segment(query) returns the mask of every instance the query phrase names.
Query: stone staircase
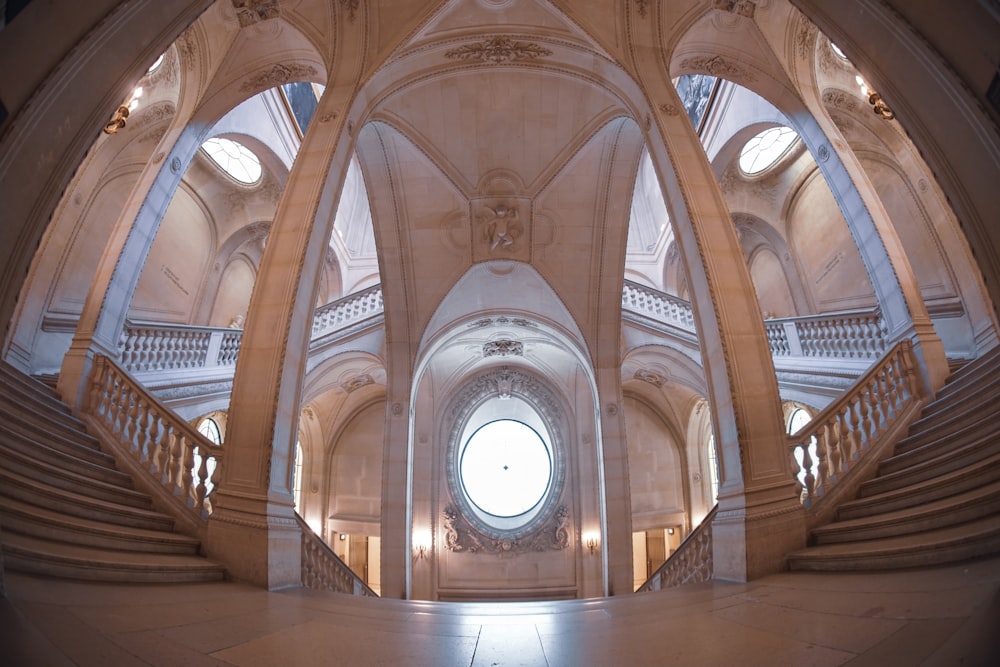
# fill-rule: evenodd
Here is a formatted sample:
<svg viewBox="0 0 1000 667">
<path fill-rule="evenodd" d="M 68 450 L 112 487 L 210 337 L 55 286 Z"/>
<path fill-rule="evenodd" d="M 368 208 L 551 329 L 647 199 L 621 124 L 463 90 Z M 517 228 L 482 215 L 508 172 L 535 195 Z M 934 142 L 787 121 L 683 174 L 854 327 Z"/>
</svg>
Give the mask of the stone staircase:
<svg viewBox="0 0 1000 667">
<path fill-rule="evenodd" d="M 193 582 L 222 580 L 225 568 L 199 555 L 199 540 L 173 533 L 174 519 L 154 509 L 150 496 L 135 490 L 131 478 L 117 469 L 113 457 L 101 451 L 98 442 L 86 433 L 84 424 L 74 417 L 52 389 L 0 361 L 0 544 L 3 550 L 3 564 L 6 569 L 65 578 L 121 582 Z"/>
<path fill-rule="evenodd" d="M 898 442 L 891 456 L 880 462 L 876 476 L 862 484 L 857 498 L 839 506 L 835 521 L 812 531 L 809 548 L 790 554 L 788 561 L 790 569 L 823 571 L 892 569 L 954 562 L 1000 552 L 1000 351 L 998 347 L 954 372 L 937 396 L 910 426 L 907 436 Z"/>
</svg>

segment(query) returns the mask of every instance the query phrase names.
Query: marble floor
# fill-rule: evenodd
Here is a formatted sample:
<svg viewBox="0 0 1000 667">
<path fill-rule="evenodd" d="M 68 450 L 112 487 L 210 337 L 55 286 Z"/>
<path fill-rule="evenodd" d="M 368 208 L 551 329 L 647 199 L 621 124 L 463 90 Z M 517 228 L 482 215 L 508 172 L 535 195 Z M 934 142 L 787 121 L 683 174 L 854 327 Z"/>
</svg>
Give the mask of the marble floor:
<svg viewBox="0 0 1000 667">
<path fill-rule="evenodd" d="M 203 665 L 265 666 L 358 665 L 452 666 L 727 665 L 797 666 L 814 665 L 1000 665 L 1000 560 L 996 558 L 940 568 L 877 574 L 827 574 L 783 573 L 746 584 L 715 582 L 668 591 L 595 600 L 527 603 L 437 603 L 358 598 L 299 589 L 270 592 L 235 583 L 180 585 L 101 585 L 53 580 L 6 573 L 7 600 L 0 600 L 0 666 L 71 665 L 103 667 Z"/>
</svg>

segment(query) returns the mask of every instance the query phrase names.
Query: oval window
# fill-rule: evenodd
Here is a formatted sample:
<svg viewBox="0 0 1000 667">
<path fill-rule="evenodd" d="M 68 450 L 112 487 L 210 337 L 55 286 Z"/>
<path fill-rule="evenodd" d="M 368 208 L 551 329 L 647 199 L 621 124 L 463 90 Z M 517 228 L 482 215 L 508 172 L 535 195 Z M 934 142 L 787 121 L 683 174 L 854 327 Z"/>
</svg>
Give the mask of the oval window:
<svg viewBox="0 0 1000 667">
<path fill-rule="evenodd" d="M 767 129 L 757 134 L 746 143 L 741 151 L 739 159 L 739 166 L 744 173 L 751 175 L 759 173 L 772 166 L 787 153 L 797 137 L 795 131 L 788 127 L 780 126 Z"/>
<path fill-rule="evenodd" d="M 245 184 L 254 184 L 261 178 L 262 170 L 259 158 L 248 148 L 237 142 L 221 137 L 215 137 L 206 140 L 201 147 L 221 169 L 234 179 Z"/>
<path fill-rule="evenodd" d="M 459 474 L 463 488 L 469 499 L 478 509 L 494 517 L 509 518 L 521 516 L 536 507 L 544 498 L 552 479 L 552 462 L 549 449 L 536 431 L 522 422 L 509 419 L 502 419 L 487 423 L 475 431 L 465 444 L 461 452 Z"/>
</svg>

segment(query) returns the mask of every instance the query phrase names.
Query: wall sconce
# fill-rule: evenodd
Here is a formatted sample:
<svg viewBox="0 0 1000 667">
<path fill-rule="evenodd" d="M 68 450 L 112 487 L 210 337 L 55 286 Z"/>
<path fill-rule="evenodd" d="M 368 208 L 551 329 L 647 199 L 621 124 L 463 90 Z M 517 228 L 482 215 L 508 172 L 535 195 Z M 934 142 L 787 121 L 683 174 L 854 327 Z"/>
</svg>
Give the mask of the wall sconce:
<svg viewBox="0 0 1000 667">
<path fill-rule="evenodd" d="M 582 542 L 587 548 L 590 555 L 594 555 L 598 550 L 600 542 L 600 535 L 596 532 L 588 532 L 582 535 Z"/>
<path fill-rule="evenodd" d="M 413 534 L 413 555 L 414 561 L 422 560 L 429 557 L 431 550 L 431 536 L 430 531 L 415 531 Z"/>
<path fill-rule="evenodd" d="M 669 527 L 666 532 L 670 535 L 674 535 L 675 534 L 675 530 L 673 527 Z"/>
<path fill-rule="evenodd" d="M 891 120 L 895 118 L 894 113 L 882 100 L 879 94 L 868 86 L 861 76 L 857 75 L 856 80 L 861 90 L 862 95 L 867 97 L 868 101 L 872 105 L 874 113 L 886 120 Z"/>
<path fill-rule="evenodd" d="M 143 92 L 142 87 L 136 87 L 133 91 L 128 101 L 124 104 L 120 105 L 111 119 L 103 128 L 104 133 L 109 134 L 113 134 L 125 127 L 126 121 L 130 114 L 138 105 L 138 98 L 142 96 Z"/>
</svg>

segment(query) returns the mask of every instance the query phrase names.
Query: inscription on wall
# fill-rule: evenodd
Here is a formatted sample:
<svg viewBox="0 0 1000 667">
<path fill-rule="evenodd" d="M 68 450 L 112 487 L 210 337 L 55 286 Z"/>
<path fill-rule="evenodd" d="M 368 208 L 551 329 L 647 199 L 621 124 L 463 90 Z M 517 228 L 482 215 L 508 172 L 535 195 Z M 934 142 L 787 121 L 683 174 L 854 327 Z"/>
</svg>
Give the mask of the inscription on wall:
<svg viewBox="0 0 1000 667">
<path fill-rule="evenodd" d="M 190 296 L 189 292 L 183 285 L 180 280 L 180 277 L 176 274 L 166 265 L 161 265 L 161 271 L 173 285 L 177 287 L 185 296 Z"/>
</svg>

